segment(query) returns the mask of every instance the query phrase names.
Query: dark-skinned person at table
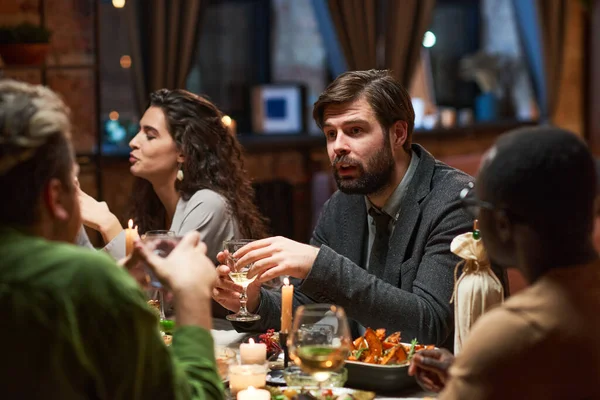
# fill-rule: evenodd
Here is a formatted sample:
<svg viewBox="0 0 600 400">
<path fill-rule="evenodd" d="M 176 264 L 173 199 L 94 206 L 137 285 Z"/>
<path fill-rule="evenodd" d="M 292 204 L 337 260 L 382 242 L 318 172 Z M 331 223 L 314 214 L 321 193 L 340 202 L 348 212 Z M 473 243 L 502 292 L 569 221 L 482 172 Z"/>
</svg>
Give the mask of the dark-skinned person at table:
<svg viewBox="0 0 600 400">
<path fill-rule="evenodd" d="M 57 95 L 45 87 L 5 80 L 0 82 L 0 185 L 3 189 L 0 204 L 0 332 L 4 361 L 0 367 L 0 386 L 3 399 L 223 399 L 224 394 L 221 380 L 217 372 L 212 335 L 211 293 L 217 274 L 197 231 L 187 234 L 167 258 L 160 258 L 137 241 L 132 257 L 125 260 L 125 268 L 144 261 L 175 295 L 177 324 L 171 350 L 166 347 L 158 329 L 158 318 L 146 303 L 145 296 L 133 278 L 106 254 L 86 250 L 72 244 L 81 226 L 81 220 L 76 182 L 77 168 L 70 139 L 71 128 L 68 109 Z"/>
<path fill-rule="evenodd" d="M 503 135 L 485 156 L 474 189 L 466 192 L 464 203 L 478 218 L 482 238 L 490 259 L 503 267 L 517 267 L 531 285 L 507 300 L 503 305 L 482 316 L 475 324 L 461 351 L 456 357 L 441 349 L 416 353 L 409 370 L 429 390 L 440 391 L 438 399 L 600 399 L 598 378 L 600 371 L 600 262 L 592 242 L 596 188 L 594 161 L 585 143 L 573 133 L 548 126 L 519 130 Z"/>
<path fill-rule="evenodd" d="M 287 274 L 295 279 L 294 307 L 307 303 L 332 303 L 344 307 L 349 317 L 361 325 L 352 323 L 355 337 L 364 326 L 402 332 L 402 337 L 451 348 L 453 339 L 453 306 L 449 303 L 453 289 L 453 271 L 459 259 L 449 251 L 452 238 L 472 229 L 473 219 L 461 208 L 458 193 L 473 178 L 438 161 L 421 146 L 411 143 L 414 121 L 414 113 L 408 92 L 386 71 L 371 70 L 347 72 L 338 77 L 321 95 L 314 106 L 313 117 L 326 136 L 327 148 L 338 190 L 325 205 L 309 244 L 303 244 L 280 236 L 256 241 L 234 253 L 240 264 L 255 263 L 250 273 L 260 276 L 248 290 L 248 308 L 262 317 L 257 323 L 235 323 L 236 330 L 280 329 L 280 293 L 259 288 L 260 283 Z M 227 276 L 228 268 L 220 265 L 218 287 L 213 291 L 215 299 L 227 308 L 236 311 L 239 307 L 238 294 L 240 290 Z"/>
</svg>

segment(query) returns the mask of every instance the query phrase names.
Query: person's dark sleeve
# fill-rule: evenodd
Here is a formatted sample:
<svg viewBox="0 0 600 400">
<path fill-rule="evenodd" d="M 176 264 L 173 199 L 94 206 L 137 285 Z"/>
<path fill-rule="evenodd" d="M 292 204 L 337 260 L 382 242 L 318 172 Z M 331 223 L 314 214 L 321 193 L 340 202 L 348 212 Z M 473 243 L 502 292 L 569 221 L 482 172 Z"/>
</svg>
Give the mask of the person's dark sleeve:
<svg viewBox="0 0 600 400">
<path fill-rule="evenodd" d="M 450 252 L 450 244 L 453 238 L 468 231 L 472 225 L 472 220 L 462 209 L 458 201 L 450 201 L 438 212 L 439 218 L 433 221 L 422 258 L 416 267 L 417 271 L 411 291 L 404 290 L 373 275 L 329 247 L 327 239 L 334 232 L 328 232 L 327 227 L 334 223 L 326 220 L 315 231 L 312 242 L 321 248 L 311 271 L 300 288 L 303 293 L 319 303 L 332 303 L 344 307 L 349 317 L 359 321 L 362 325 L 388 329 L 390 331 L 401 331 L 405 340 L 417 339 L 422 343 L 439 345 L 445 342 L 453 330 L 453 309 L 449 301 L 452 295 L 454 270 L 459 258 Z M 325 212 L 322 219 L 327 219 L 329 215 Z"/>
</svg>

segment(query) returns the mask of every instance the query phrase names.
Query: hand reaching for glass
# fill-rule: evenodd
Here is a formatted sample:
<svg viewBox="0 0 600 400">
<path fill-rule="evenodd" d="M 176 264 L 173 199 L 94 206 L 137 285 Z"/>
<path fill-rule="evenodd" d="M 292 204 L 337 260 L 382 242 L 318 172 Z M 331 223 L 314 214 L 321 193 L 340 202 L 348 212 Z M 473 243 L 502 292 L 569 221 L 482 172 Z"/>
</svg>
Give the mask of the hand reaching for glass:
<svg viewBox="0 0 600 400">
<path fill-rule="evenodd" d="M 247 310 L 247 288 L 256 278 L 256 274 L 251 274 L 253 266 L 253 262 L 240 262 L 236 256 L 237 251 L 254 241 L 251 239 L 239 239 L 237 240 L 228 240 L 224 242 L 224 253 L 226 257 L 226 261 L 229 271 L 229 277 L 234 283 L 242 287 L 242 291 L 239 297 L 240 305 L 238 312 L 227 316 L 226 319 L 231 321 L 246 322 L 260 320 L 260 316 L 252 313 Z"/>
<path fill-rule="evenodd" d="M 225 252 L 221 252 L 216 256 L 220 264 L 216 269 L 218 277 L 213 293 L 213 299 L 227 309 L 234 312 L 238 312 L 240 308 L 240 299 L 243 287 L 235 283 L 229 275 L 231 271 L 227 263 L 228 254 Z M 259 296 L 261 284 L 259 280 L 255 280 L 249 284 L 246 291 L 247 297 L 247 309 L 253 311 L 257 308 L 260 300 Z"/>
<path fill-rule="evenodd" d="M 176 245 L 169 241 L 157 241 L 155 247 L 145 246 L 141 240 L 135 241 L 133 254 L 124 261 L 124 265 L 127 269 L 138 268 L 142 265 L 140 261 L 151 270 L 163 286 L 172 291 L 176 295 L 182 291 L 193 290 L 199 290 L 209 296 L 216 281 L 217 275 L 214 265 L 206 255 L 206 246 L 200 239 L 200 234 L 194 231 L 189 233 Z M 172 246 L 172 250 L 168 256 L 164 258 L 155 252 L 156 246 L 160 248 Z"/>
<path fill-rule="evenodd" d="M 213 263 L 206 255 L 206 246 L 201 240 L 198 232 L 193 231 L 185 235 L 165 259 L 144 245 L 141 240 L 137 240 L 134 245 L 134 251 L 124 264 L 126 268 L 132 265 L 138 265 L 142 262 L 151 269 L 163 286 L 172 292 L 176 300 L 176 320 L 178 326 L 190 325 L 199 326 L 208 330 L 212 329 L 211 295 L 217 276 Z"/>
<path fill-rule="evenodd" d="M 247 277 L 253 278 L 258 277 L 259 282 L 265 282 L 281 276 L 290 276 L 295 278 L 304 279 L 308 276 L 320 249 L 310 245 L 297 242 L 284 237 L 272 237 L 264 239 L 253 241 L 244 246 L 239 248 L 233 255 L 238 265 L 253 265 Z"/>
<path fill-rule="evenodd" d="M 413 356 L 408 372 L 410 376 L 414 376 L 421 387 L 428 391 L 439 392 L 443 389 L 448 378 L 448 371 L 454 360 L 454 356 L 446 349 L 440 348 L 420 351 Z"/>
</svg>

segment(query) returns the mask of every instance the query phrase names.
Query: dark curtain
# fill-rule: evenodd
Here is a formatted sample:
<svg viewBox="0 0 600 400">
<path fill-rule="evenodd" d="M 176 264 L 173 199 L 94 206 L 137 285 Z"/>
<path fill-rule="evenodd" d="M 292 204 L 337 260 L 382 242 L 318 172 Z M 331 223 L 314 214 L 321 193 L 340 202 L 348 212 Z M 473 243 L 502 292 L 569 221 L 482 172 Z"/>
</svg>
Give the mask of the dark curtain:
<svg viewBox="0 0 600 400">
<path fill-rule="evenodd" d="M 566 0 L 512 0 L 519 33 L 525 58 L 531 77 L 542 120 L 548 122 L 553 114 L 558 101 L 563 58 L 563 49 L 568 8 Z"/>
<path fill-rule="evenodd" d="M 365 70 L 377 67 L 376 52 L 377 33 L 376 26 L 376 0 L 329 0 L 328 2 L 332 21 L 335 26 L 338 40 L 343 50 L 347 65 L 349 70 Z"/>
<path fill-rule="evenodd" d="M 400 81 L 406 88 L 410 87 L 412 77 L 420 57 L 424 34 L 429 26 L 435 5 L 435 0 L 405 0 L 401 1 L 389 0 L 387 8 L 385 59 L 385 67 L 391 70 L 394 77 Z"/>
<path fill-rule="evenodd" d="M 131 0 L 126 3 L 129 20 L 132 63 L 136 97 L 140 114 L 146 107 L 150 93 L 161 88 L 185 88 L 186 79 L 190 69 L 197 45 L 198 31 L 202 15 L 206 5 L 206 0 Z"/>
<path fill-rule="evenodd" d="M 329 9 L 332 21 L 349 70 L 362 70 L 374 68 L 383 68 L 390 69 L 395 77 L 406 87 L 410 86 L 411 79 L 419 58 L 424 33 L 429 25 L 436 0 L 328 0 Z M 379 50 L 383 50 L 383 57 L 378 57 Z M 378 19 L 378 11 L 383 11 Z"/>
</svg>

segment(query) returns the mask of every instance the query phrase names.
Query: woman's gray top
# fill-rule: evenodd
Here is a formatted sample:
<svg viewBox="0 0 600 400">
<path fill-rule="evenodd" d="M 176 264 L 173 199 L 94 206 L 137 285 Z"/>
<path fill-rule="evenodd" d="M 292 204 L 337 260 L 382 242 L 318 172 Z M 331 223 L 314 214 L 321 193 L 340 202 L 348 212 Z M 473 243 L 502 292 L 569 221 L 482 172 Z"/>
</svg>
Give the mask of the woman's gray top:
<svg viewBox="0 0 600 400">
<path fill-rule="evenodd" d="M 187 201 L 179 199 L 170 229 L 178 236 L 183 235 L 193 230 L 200 232 L 202 239 L 207 244 L 207 255 L 216 265 L 217 261 L 216 256 L 223 248 L 223 241 L 240 237 L 238 225 L 228 208 L 228 204 L 225 198 L 219 194 L 209 189 L 202 189 L 197 192 Z M 125 231 L 123 230 L 102 249 L 117 260 L 125 257 Z M 76 241 L 77 245 L 93 248 L 82 226 Z"/>
</svg>

